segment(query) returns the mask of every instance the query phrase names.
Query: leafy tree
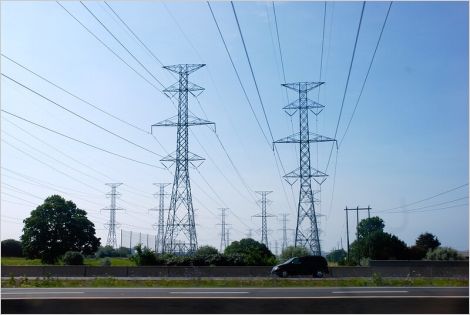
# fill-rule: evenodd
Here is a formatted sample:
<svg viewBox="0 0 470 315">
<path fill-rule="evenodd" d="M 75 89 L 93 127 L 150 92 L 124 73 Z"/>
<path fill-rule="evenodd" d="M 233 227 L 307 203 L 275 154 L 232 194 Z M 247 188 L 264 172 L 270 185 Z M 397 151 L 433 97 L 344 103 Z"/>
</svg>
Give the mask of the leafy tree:
<svg viewBox="0 0 470 315">
<path fill-rule="evenodd" d="M 358 238 L 364 238 L 368 236 L 372 233 L 378 231 L 383 232 L 385 225 L 382 219 L 376 216 L 376 217 L 367 218 L 360 221 L 357 227 L 357 230 Z"/>
<path fill-rule="evenodd" d="M 127 257 L 128 253 L 129 253 L 129 249 L 124 247 L 120 247 L 119 249 L 115 249 L 111 246 L 108 245 L 104 247 L 100 246 L 95 254 L 96 259 L 97 258 L 112 257 Z"/>
<path fill-rule="evenodd" d="M 293 257 L 300 257 L 310 255 L 310 253 L 306 247 L 300 246 L 294 247 L 296 246 L 289 246 L 282 250 L 280 257 L 282 261 L 285 261 Z"/>
<path fill-rule="evenodd" d="M 438 247 L 433 250 L 428 251 L 426 255 L 426 259 L 431 260 L 464 260 L 465 258 L 458 253 L 455 249 L 448 247 Z"/>
<path fill-rule="evenodd" d="M 327 261 L 336 263 L 343 262 L 346 258 L 347 254 L 345 250 L 343 249 L 337 249 L 335 250 L 334 250 L 327 255 L 326 256 Z"/>
<path fill-rule="evenodd" d="M 83 255 L 79 252 L 73 251 L 68 251 L 64 254 L 63 259 L 64 266 L 65 265 L 83 265 L 84 263 L 84 259 Z"/>
<path fill-rule="evenodd" d="M 405 243 L 399 239 L 394 235 L 377 230 L 365 237 L 360 238 L 352 243 L 350 249 L 350 258 L 357 263 L 363 258 L 382 260 L 397 259 L 408 259 L 408 249 Z"/>
<path fill-rule="evenodd" d="M 1 242 L 1 256 L 4 257 L 22 257 L 23 255 L 23 251 L 21 242 L 13 239 L 7 239 L 2 241 Z"/>
<path fill-rule="evenodd" d="M 86 218 L 86 211 L 80 209 L 71 201 L 67 201 L 62 197 L 58 195 L 54 195 L 45 199 L 44 203 L 31 212 L 30 216 L 24 220 L 23 234 L 21 238 L 25 255 L 29 258 L 40 258 L 43 263 L 56 263 L 60 257 L 68 251 L 77 251 L 87 255 L 93 254 L 97 249 L 100 243 L 100 239 L 96 238 L 94 224 Z"/>
<path fill-rule="evenodd" d="M 427 232 L 425 233 L 420 234 L 416 240 L 416 246 L 417 246 L 421 248 L 426 252 L 430 251 L 428 250 L 433 250 L 441 245 L 441 244 L 437 237 L 430 233 Z"/>
<path fill-rule="evenodd" d="M 241 256 L 244 261 L 246 265 L 254 265 L 265 266 L 272 265 L 276 263 L 276 259 L 269 249 L 265 245 L 254 240 L 250 238 L 246 238 L 239 241 L 233 241 L 230 245 L 226 247 L 224 252 L 225 256 L 237 255 Z"/>
</svg>

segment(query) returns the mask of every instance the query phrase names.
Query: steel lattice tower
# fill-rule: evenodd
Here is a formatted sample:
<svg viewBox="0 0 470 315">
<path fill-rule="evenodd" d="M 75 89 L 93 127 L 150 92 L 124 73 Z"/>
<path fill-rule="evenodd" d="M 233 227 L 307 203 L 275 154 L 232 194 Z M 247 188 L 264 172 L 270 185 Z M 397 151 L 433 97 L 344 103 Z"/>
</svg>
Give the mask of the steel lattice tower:
<svg viewBox="0 0 470 315">
<path fill-rule="evenodd" d="M 221 231 L 220 252 L 222 252 L 228 245 L 228 229 L 226 229 L 226 227 L 228 224 L 226 222 L 226 214 L 229 208 L 220 208 L 221 212 L 221 223 L 217 225 L 221 225 Z"/>
<path fill-rule="evenodd" d="M 261 194 L 261 199 L 257 202 L 261 204 L 261 214 L 257 214 L 252 217 L 261 217 L 262 219 L 262 226 L 261 230 L 262 232 L 261 243 L 265 244 L 268 248 L 269 246 L 268 240 L 267 217 L 274 217 L 274 215 L 268 214 L 267 211 L 267 204 L 271 202 L 265 197 L 269 194 L 273 192 L 271 191 L 256 191 L 256 193 Z"/>
<path fill-rule="evenodd" d="M 111 191 L 105 195 L 111 199 L 110 207 L 101 209 L 102 210 L 110 211 L 110 217 L 109 222 L 104 225 L 108 227 L 108 233 L 106 245 L 115 248 L 117 247 L 116 228 L 120 225 L 116 221 L 116 210 L 124 210 L 121 208 L 117 208 L 116 203 L 116 198 L 122 194 L 116 192 L 116 188 L 123 183 L 107 183 L 105 184 L 111 187 Z"/>
<path fill-rule="evenodd" d="M 287 246 L 287 220 L 288 222 L 287 216 L 290 214 L 284 213 L 281 214 L 282 218 L 281 220 L 282 222 L 282 230 L 283 236 L 282 241 L 281 250 L 284 250 Z"/>
<path fill-rule="evenodd" d="M 149 211 L 157 211 L 157 222 L 153 226 L 157 231 L 155 246 L 155 251 L 160 253 L 162 250 L 163 238 L 165 229 L 164 214 L 165 209 L 164 204 L 164 200 L 166 195 L 165 190 L 166 185 L 167 187 L 171 183 L 155 183 L 152 185 L 159 186 L 159 192 L 152 195 L 159 200 L 159 204 L 158 208 L 149 209 Z"/>
<path fill-rule="evenodd" d="M 313 195 L 311 179 L 313 178 L 320 185 L 326 178 L 326 174 L 311 167 L 310 152 L 310 143 L 315 142 L 322 142 L 335 141 L 337 140 L 313 133 L 309 131 L 309 110 L 317 115 L 323 110 L 324 106 L 307 98 L 309 91 L 322 85 L 325 82 L 295 82 L 297 83 L 281 84 L 285 87 L 298 92 L 298 99 L 283 107 L 287 114 L 291 116 L 299 111 L 299 127 L 300 131 L 288 137 L 275 141 L 274 144 L 279 143 L 298 143 L 300 151 L 299 164 L 298 168 L 283 177 L 292 185 L 300 178 L 300 186 L 295 237 L 295 246 L 304 246 L 311 251 L 313 255 L 321 255 L 321 250 L 317 220 L 317 216 L 315 212 L 315 201 Z"/>
<path fill-rule="evenodd" d="M 215 123 L 189 115 L 188 104 L 188 93 L 196 97 L 205 89 L 188 81 L 188 75 L 206 65 L 202 64 L 177 64 L 179 65 L 165 66 L 164 68 L 179 75 L 179 81 L 162 91 L 170 97 L 174 97 L 178 94 L 178 115 L 151 126 L 177 126 L 177 142 L 176 151 L 161 159 L 162 163 L 169 162 L 175 165 L 175 171 L 168 217 L 164 235 L 163 248 L 163 252 L 171 253 L 188 254 L 194 253 L 197 248 L 196 224 L 195 224 L 189 173 L 189 162 L 195 167 L 200 165 L 204 159 L 196 154 L 189 152 L 189 127 L 197 125 L 207 125 Z"/>
</svg>

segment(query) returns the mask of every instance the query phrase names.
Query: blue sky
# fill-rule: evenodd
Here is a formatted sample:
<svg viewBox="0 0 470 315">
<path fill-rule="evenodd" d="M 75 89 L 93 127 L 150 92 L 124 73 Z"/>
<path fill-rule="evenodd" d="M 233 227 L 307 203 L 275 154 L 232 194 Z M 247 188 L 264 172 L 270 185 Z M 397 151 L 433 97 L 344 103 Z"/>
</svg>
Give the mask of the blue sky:
<svg viewBox="0 0 470 315">
<path fill-rule="evenodd" d="M 402 206 L 468 183 L 468 4 L 464 2 L 394 2 L 366 87 L 350 128 L 340 148 L 337 163 L 335 149 L 328 170 L 329 177 L 321 187 L 321 238 L 324 251 L 337 247 L 342 237 L 345 246 L 345 207 L 370 206 L 385 220 L 386 229 L 411 245 L 419 234 L 426 231 L 436 234 L 443 244 L 464 250 L 468 246 L 468 186 L 408 207 Z M 289 212 L 289 227 L 294 229 L 296 210 L 290 186 L 281 180 L 272 153 L 257 124 L 238 82 L 205 2 L 118 2 L 108 3 L 165 65 L 181 63 L 206 63 L 206 67 L 191 75 L 190 80 L 206 89 L 199 99 L 204 112 L 192 98 L 189 109 L 200 117 L 215 121 L 220 138 L 249 188 L 244 187 L 211 130 L 205 127 L 193 127 L 190 139 L 190 151 L 207 158 L 198 171 L 190 170 L 199 243 L 219 246 L 219 207 L 230 207 L 227 220 L 231 225 L 231 240 L 245 237 L 248 228 L 259 229 L 259 219 L 250 217 L 260 211 L 253 199 L 255 190 L 273 190 L 268 211 L 274 214 Z M 146 210 L 156 206 L 154 182 L 172 182 L 170 172 L 123 160 L 83 146 L 2 114 L 2 239 L 21 236 L 21 222 L 41 200 L 60 189 L 66 192 L 61 194 L 89 212 L 103 243 L 106 239 L 105 223 L 108 213 L 98 211 L 108 205 L 106 181 L 122 182 L 120 206 L 127 210 L 117 214 L 123 229 L 154 234 L 151 225 L 156 218 Z M 11 58 L 101 108 L 145 130 L 153 124 L 177 114 L 171 102 L 106 49 L 55 2 L 1 2 L 1 53 Z M 271 2 L 234 2 L 266 112 L 275 140 L 292 134 L 291 121 L 282 109 L 287 103 L 282 73 Z M 327 2 L 322 81 L 326 81 L 321 90 L 319 101 L 326 106 L 316 122 L 313 114 L 310 121 L 311 130 L 333 138 L 339 113 L 361 9 L 363 2 Z M 275 2 L 287 82 L 319 80 L 324 2 Z M 3 109 L 95 145 L 148 163 L 160 165 L 157 156 L 120 140 L 79 119 L 2 77 L 1 105 Z M 175 150 L 175 128 L 154 128 L 154 134 L 163 145 L 165 152 L 151 136 L 109 117 L 48 84 L 2 57 L 1 72 L 91 120 L 161 155 Z M 388 2 L 367 2 L 337 138 L 342 137 L 360 91 L 388 6 Z M 230 4 L 226 1 L 211 4 L 250 100 L 265 132 L 269 135 Z M 86 2 L 87 6 L 166 87 L 175 79 L 142 48 L 102 2 Z M 153 84 L 158 85 L 98 23 L 79 2 L 63 2 L 63 6 Z M 312 146 L 312 165 L 325 172 L 330 144 L 320 144 Z M 297 167 L 295 145 L 280 145 L 279 152 L 287 173 Z M 270 242 L 281 242 L 280 220 L 273 218 L 268 221 Z M 55 188 L 25 179 L 19 173 L 54 184 Z M 34 156 L 48 166 L 19 151 L 15 147 Z M 18 126 L 38 137 L 41 141 L 22 131 Z M 291 187 L 297 199 L 298 185 Z M 379 212 L 396 206 L 400 209 Z M 46 152 L 53 160 L 35 150 Z M 317 92 L 310 95 L 316 101 Z M 299 121 L 294 117 L 294 129 Z"/>
</svg>

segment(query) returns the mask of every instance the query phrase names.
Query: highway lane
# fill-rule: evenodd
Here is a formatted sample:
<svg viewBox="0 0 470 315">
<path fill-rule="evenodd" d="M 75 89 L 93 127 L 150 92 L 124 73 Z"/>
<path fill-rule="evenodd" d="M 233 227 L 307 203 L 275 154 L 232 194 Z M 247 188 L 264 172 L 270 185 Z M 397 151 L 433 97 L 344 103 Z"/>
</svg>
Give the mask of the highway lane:
<svg viewBox="0 0 470 315">
<path fill-rule="evenodd" d="M 164 313 L 168 314 L 181 313 L 269 313 L 273 314 L 288 313 L 468 313 L 469 308 L 468 287 L 442 287 L 330 287 L 328 288 L 16 288 L 2 288 L 2 313 L 142 313 Z"/>
<path fill-rule="evenodd" d="M 468 297 L 469 293 L 469 287 L 329 287 L 325 288 L 323 287 L 307 288 L 303 287 L 293 288 L 288 288 L 1 288 L 1 295 L 2 299 L 22 299 L 26 298 L 37 299 L 76 298 L 84 299 L 85 298 L 179 298 L 208 297 L 215 298 L 219 297 L 226 298 L 281 298 L 300 298 L 331 297 L 335 298 L 348 297 L 441 297 Z"/>
</svg>

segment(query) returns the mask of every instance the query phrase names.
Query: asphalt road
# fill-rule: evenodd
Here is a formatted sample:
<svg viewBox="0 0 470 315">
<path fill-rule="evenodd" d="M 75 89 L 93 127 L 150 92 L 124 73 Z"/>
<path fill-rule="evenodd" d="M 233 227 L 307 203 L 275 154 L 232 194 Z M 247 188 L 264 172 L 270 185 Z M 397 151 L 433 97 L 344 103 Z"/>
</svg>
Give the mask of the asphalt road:
<svg viewBox="0 0 470 315">
<path fill-rule="evenodd" d="M 1 290 L 2 306 L 2 313 L 469 313 L 469 290 L 466 286 L 462 288 L 448 287 L 444 288 L 428 287 L 331 287 L 329 288 L 18 288 Z"/>
</svg>

